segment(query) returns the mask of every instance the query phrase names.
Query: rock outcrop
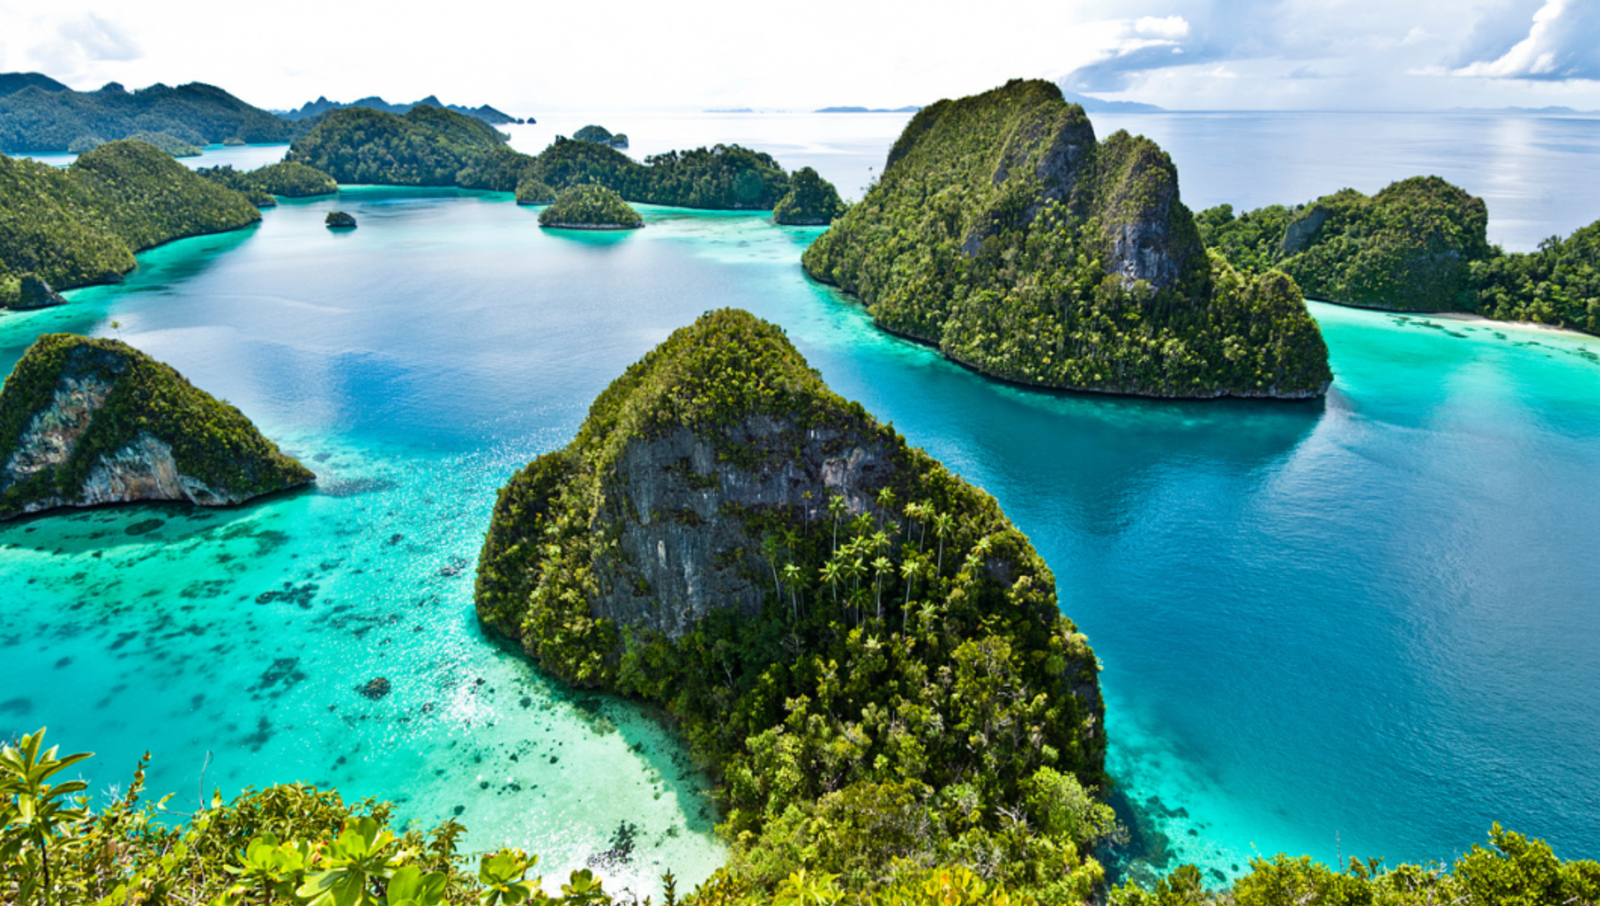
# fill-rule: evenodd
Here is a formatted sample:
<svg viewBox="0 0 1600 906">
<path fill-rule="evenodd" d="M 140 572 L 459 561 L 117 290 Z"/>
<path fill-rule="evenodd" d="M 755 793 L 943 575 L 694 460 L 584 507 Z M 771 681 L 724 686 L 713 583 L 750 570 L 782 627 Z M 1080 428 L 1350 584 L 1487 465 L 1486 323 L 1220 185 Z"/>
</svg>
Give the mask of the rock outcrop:
<svg viewBox="0 0 1600 906">
<path fill-rule="evenodd" d="M 206 506 L 233 505 L 264 494 L 311 482 L 314 475 L 259 434 L 241 412 L 190 385 L 179 373 L 118 341 L 56 334 L 43 336 L 28 350 L 0 391 L 0 519 L 51 509 L 146 501 L 174 501 Z"/>
<path fill-rule="evenodd" d="M 996 803 L 1015 793 L 1024 773 L 1047 765 L 1077 773 L 1087 785 L 1103 782 L 1104 737 L 1096 661 L 1084 638 L 1057 608 L 1054 577 L 989 495 L 967 484 L 861 408 L 831 392 L 777 328 L 741 311 L 722 310 L 678 331 L 619 378 L 595 402 L 572 444 L 529 463 L 499 494 L 478 566 L 476 605 L 481 622 L 569 682 L 643 696 L 670 709 L 715 768 L 732 776 L 748 754 L 743 737 L 781 731 L 786 709 L 835 697 L 823 675 L 860 676 L 885 668 L 876 652 L 890 652 L 909 685 L 884 682 L 862 689 L 854 705 L 887 727 L 902 719 L 936 723 L 953 734 L 962 717 L 929 717 L 953 706 L 960 694 L 935 688 L 970 669 L 977 654 L 1020 684 L 1017 700 L 1049 702 L 1027 751 L 994 778 Z M 917 779 L 937 788 L 973 771 L 966 731 L 946 739 L 931 725 L 916 750 L 866 743 L 842 783 Z M 743 790 L 733 796 L 747 805 L 767 795 Z M 734 714 L 743 724 L 731 734 L 723 724 Z"/>
<path fill-rule="evenodd" d="M 1059 89 L 1046 82 L 1017 80 L 981 95 L 939 102 L 917 113 L 892 148 L 880 180 L 807 249 L 802 260 L 808 275 L 852 293 L 868 306 L 879 327 L 939 347 L 950 358 L 979 371 L 1022 384 L 1174 398 L 1321 396 L 1331 381 L 1325 345 L 1293 282 L 1247 278 L 1208 253 L 1192 216 L 1179 197 L 1177 167 L 1153 141 L 1121 131 L 1099 141 L 1082 107 L 1066 103 Z"/>
<path fill-rule="evenodd" d="M 357 227 L 357 220 L 353 215 L 342 211 L 333 211 L 328 213 L 325 219 L 326 228 L 337 230 L 346 229 L 353 229 Z"/>
<path fill-rule="evenodd" d="M 23 274 L 19 281 L 20 286 L 17 300 L 10 306 L 15 310 L 31 310 L 65 304 L 66 299 L 58 293 L 43 279 L 33 274 Z"/>
</svg>

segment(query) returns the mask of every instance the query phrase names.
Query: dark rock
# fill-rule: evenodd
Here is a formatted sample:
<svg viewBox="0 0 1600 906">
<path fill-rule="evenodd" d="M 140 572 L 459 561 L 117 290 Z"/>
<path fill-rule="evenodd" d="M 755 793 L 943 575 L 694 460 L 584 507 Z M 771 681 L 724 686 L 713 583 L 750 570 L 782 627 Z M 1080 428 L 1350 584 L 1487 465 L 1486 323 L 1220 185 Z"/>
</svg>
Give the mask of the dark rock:
<svg viewBox="0 0 1600 906">
<path fill-rule="evenodd" d="M 379 676 L 370 680 L 356 689 L 363 696 L 372 700 L 381 699 L 391 691 L 391 683 L 387 678 Z"/>
<path fill-rule="evenodd" d="M 330 229 L 352 229 L 357 227 L 357 220 L 351 215 L 342 211 L 333 211 L 329 212 L 325 220 L 325 225 Z"/>
<path fill-rule="evenodd" d="M 67 300 L 53 290 L 47 282 L 33 274 L 29 273 L 20 277 L 20 292 L 17 300 L 12 307 L 17 310 L 31 310 L 64 304 Z"/>
</svg>

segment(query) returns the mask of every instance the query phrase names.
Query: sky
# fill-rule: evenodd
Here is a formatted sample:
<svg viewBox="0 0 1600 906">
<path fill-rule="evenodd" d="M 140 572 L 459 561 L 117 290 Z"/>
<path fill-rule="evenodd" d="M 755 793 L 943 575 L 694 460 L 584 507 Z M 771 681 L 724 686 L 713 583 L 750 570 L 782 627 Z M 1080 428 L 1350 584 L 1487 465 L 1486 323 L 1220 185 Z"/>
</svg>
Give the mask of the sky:
<svg viewBox="0 0 1600 906">
<path fill-rule="evenodd" d="M 218 85 L 258 107 L 289 108 L 323 95 L 344 102 L 375 93 L 397 103 L 435 94 L 447 103 L 490 104 L 520 117 L 558 110 L 692 110 L 733 107 L 804 110 L 833 105 L 900 107 L 976 93 L 1015 77 L 1047 78 L 1079 93 L 1182 110 L 1403 110 L 1556 105 L 1600 110 L 1600 0 L 995 0 L 958 6 L 920 0 L 816 0 L 787 4 L 729 0 L 577 0 L 455 0 L 451 2 L 296 0 L 222 6 L 214 0 L 0 1 L 0 71 L 40 71 L 83 91 L 117 80 L 129 88 L 200 81 Z"/>
</svg>

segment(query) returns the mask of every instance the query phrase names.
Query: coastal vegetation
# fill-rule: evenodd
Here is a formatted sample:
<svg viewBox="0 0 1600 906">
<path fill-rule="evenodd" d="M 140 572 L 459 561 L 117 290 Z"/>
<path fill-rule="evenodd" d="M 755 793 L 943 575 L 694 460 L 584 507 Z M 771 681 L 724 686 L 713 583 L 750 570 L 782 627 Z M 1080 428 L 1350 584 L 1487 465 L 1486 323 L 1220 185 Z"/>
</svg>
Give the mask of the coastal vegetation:
<svg viewBox="0 0 1600 906">
<path fill-rule="evenodd" d="M 357 219 L 352 215 L 343 211 L 330 211 L 325 218 L 325 225 L 330 229 L 353 229 L 357 227 Z"/>
<path fill-rule="evenodd" d="M 602 126 L 594 125 L 588 125 L 576 131 L 573 135 L 574 140 L 603 144 L 616 149 L 624 149 L 630 146 L 626 134 L 613 134 Z"/>
<path fill-rule="evenodd" d="M 304 164 L 292 161 L 285 161 L 248 171 L 239 171 L 228 165 L 195 170 L 199 175 L 239 192 L 256 193 L 294 198 L 311 197 L 337 193 L 338 185 L 329 175 Z"/>
<path fill-rule="evenodd" d="M 642 217 L 615 192 L 603 186 L 592 184 L 579 184 L 564 189 L 556 195 L 554 201 L 539 215 L 540 226 L 587 229 L 632 229 L 644 226 Z"/>
<path fill-rule="evenodd" d="M 1177 169 L 1153 141 L 1119 132 L 1100 143 L 1081 108 L 1063 101 L 1059 88 L 1045 81 L 1015 81 L 979 96 L 939 102 L 917 113 L 896 141 L 880 180 L 804 252 L 803 265 L 813 278 L 841 287 L 865 303 L 879 327 L 938 346 L 948 357 L 988 374 L 1029 385 L 1169 397 L 1314 397 L 1324 393 L 1331 379 L 1325 345 L 1293 279 L 1280 272 L 1242 273 L 1206 249 L 1191 214 L 1178 198 Z"/>
<path fill-rule="evenodd" d="M 207 505 L 230 504 L 312 481 L 313 474 L 262 436 L 239 410 L 190 385 L 178 372 L 119 341 L 49 333 L 35 341 L 0 388 L 0 519 L 59 506 L 79 506 L 144 499 L 184 500 Z"/>
<path fill-rule="evenodd" d="M 1226 204 L 1200 213 L 1196 218 L 1204 240 L 1238 266 L 1260 271 L 1274 267 L 1291 275 L 1308 297 L 1350 305 L 1410 311 L 1472 311 L 1476 305 L 1472 262 L 1488 258 L 1492 253 L 1486 237 L 1488 214 L 1484 201 L 1437 177 L 1415 177 L 1391 184 L 1372 197 L 1348 188 L 1292 210 L 1277 205 L 1235 217 Z"/>
<path fill-rule="evenodd" d="M 641 164 L 606 144 L 560 138 L 536 157 L 510 150 L 504 135 L 481 122 L 446 110 L 418 106 L 402 116 L 360 108 L 335 110 L 292 146 L 287 157 L 326 172 L 341 184 L 443 186 L 512 192 L 525 182 L 542 183 L 556 191 L 579 184 L 603 184 L 629 202 L 712 209 L 769 210 L 790 191 L 789 176 L 772 156 L 730 144 L 651 156 Z"/>
<path fill-rule="evenodd" d="M 554 201 L 556 193 L 550 186 L 532 177 L 525 177 L 518 183 L 515 193 L 516 203 L 520 205 L 547 205 Z"/>
<path fill-rule="evenodd" d="M 1278 268 L 1292 275 L 1309 297 L 1342 304 L 1393 310 L 1473 312 L 1494 319 L 1537 322 L 1600 334 L 1600 222 L 1577 230 L 1569 238 L 1549 237 L 1532 253 L 1507 253 L 1486 241 L 1487 209 L 1483 201 L 1437 177 L 1415 177 L 1392 184 L 1370 198 L 1350 188 L 1292 208 L 1276 204 L 1236 215 L 1229 204 L 1199 212 L 1195 220 L 1205 241 L 1247 273 Z"/>
<path fill-rule="evenodd" d="M 201 149 L 195 145 L 164 132 L 141 131 L 128 136 L 128 140 L 142 141 L 153 146 L 174 157 L 192 157 L 201 155 Z M 101 143 L 97 142 L 96 147 Z"/>
<path fill-rule="evenodd" d="M 1103 875 L 1089 847 L 1114 829 L 1113 813 L 1093 797 L 1107 782 L 1097 662 L 1083 635 L 1058 611 L 1051 571 L 993 501 L 826 386 L 777 328 L 742 311 L 721 309 L 676 332 L 600 394 L 570 446 L 536 459 L 501 491 L 480 559 L 476 594 L 479 617 L 566 681 L 644 698 L 665 707 L 718 778 L 732 854 L 727 873 L 738 883 L 770 892 L 797 870 L 838 874 L 846 890 L 864 891 L 942 864 L 976 864 L 984 878 L 1059 901 L 1082 901 Z"/>
<path fill-rule="evenodd" d="M 16 300 L 3 295 L 24 274 L 35 274 L 57 290 L 113 280 L 134 267 L 133 253 L 179 238 L 240 228 L 260 220 L 260 213 L 243 195 L 200 177 L 148 143 L 115 140 L 82 155 L 68 168 L 56 168 L 30 161 L 0 156 L 0 308 Z"/>
<path fill-rule="evenodd" d="M 845 206 L 832 184 L 821 178 L 812 167 L 804 167 L 794 173 L 790 180 L 789 191 L 773 208 L 775 222 L 787 225 L 826 225 L 845 211 Z"/>
<path fill-rule="evenodd" d="M 0 152 L 65 152 L 81 140 L 106 141 L 134 137 L 140 133 L 163 133 L 190 145 L 203 146 L 234 138 L 251 143 L 288 142 L 304 128 L 248 104 L 217 87 L 194 82 L 174 88 L 160 84 L 129 92 L 115 82 L 93 92 L 79 92 L 41 76 L 32 80 L 21 74 L 0 75 L 0 79 Z"/>
</svg>

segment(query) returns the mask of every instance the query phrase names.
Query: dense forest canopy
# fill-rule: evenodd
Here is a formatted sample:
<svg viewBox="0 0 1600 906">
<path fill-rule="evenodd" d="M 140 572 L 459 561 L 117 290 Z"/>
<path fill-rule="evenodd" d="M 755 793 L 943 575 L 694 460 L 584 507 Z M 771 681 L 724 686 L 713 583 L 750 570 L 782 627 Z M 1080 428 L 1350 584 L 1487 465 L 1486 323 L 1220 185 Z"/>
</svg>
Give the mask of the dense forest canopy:
<svg viewBox="0 0 1600 906">
<path fill-rule="evenodd" d="M 849 888 L 863 891 L 904 871 L 946 863 L 983 862 L 985 878 L 1065 899 L 1083 899 L 1101 875 L 1088 847 L 1114 823 L 1090 792 L 1107 784 L 1097 662 L 1085 639 L 1058 610 L 1051 571 L 994 502 L 824 384 L 778 328 L 741 311 L 722 309 L 675 333 L 601 393 L 571 445 L 531 462 L 500 494 L 480 561 L 476 604 L 484 624 L 513 638 L 556 676 L 662 703 L 719 778 L 734 878 L 769 890 L 797 869 L 841 874 Z M 685 592 L 668 565 L 691 550 L 696 584 Z M 725 584 L 736 591 L 697 603 L 696 590 Z M 856 464 L 844 478 L 826 480 L 844 461 Z"/>
<path fill-rule="evenodd" d="M 301 163 L 289 160 L 247 171 L 237 171 L 230 165 L 197 169 L 197 174 L 212 181 L 249 195 L 257 193 L 295 198 L 316 196 L 337 193 L 337 183 L 327 174 Z"/>
<path fill-rule="evenodd" d="M 983 95 L 939 102 L 915 115 L 894 145 L 880 180 L 805 252 L 806 272 L 859 296 L 880 327 L 939 346 L 950 357 L 988 374 L 1041 386 L 1177 397 L 1253 396 L 1306 397 L 1321 395 L 1331 380 L 1325 344 L 1293 280 L 1280 273 L 1245 276 L 1206 250 L 1190 213 L 1178 199 L 1177 170 L 1153 141 L 1119 132 L 1099 143 L 1082 108 L 1068 104 L 1050 82 L 1017 80 Z"/>
<path fill-rule="evenodd" d="M 1200 212 L 1195 218 L 1204 238 L 1236 266 L 1254 272 L 1276 267 L 1293 275 L 1311 297 L 1339 303 L 1394 310 L 1474 312 L 1491 318 L 1530 321 L 1600 333 L 1600 222 L 1578 230 L 1569 238 L 1550 237 L 1534 253 L 1506 253 L 1486 241 L 1487 209 L 1483 201 L 1436 177 L 1415 177 L 1392 184 L 1370 198 L 1351 188 L 1293 208 L 1276 204 L 1236 215 L 1229 204 Z"/>
<path fill-rule="evenodd" d="M 539 214 L 540 226 L 555 227 L 630 229 L 644 226 L 642 217 L 615 192 L 603 186 L 592 184 L 576 184 L 560 191 L 549 206 Z"/>
<path fill-rule="evenodd" d="M 790 180 L 789 192 L 774 206 L 774 219 L 777 223 L 789 225 L 825 225 L 844 212 L 846 205 L 842 202 L 833 186 L 819 176 L 812 167 L 804 167 L 794 173 Z"/>
<path fill-rule="evenodd" d="M 251 105 L 214 86 L 194 82 L 174 88 L 160 84 L 129 92 L 115 82 L 93 92 L 77 92 L 55 82 L 53 88 L 34 74 L 11 74 L 0 77 L 0 85 L 28 84 L 18 90 L 0 91 L 0 152 L 69 152 L 74 142 L 89 139 L 105 141 L 127 138 L 142 132 L 161 132 L 192 145 L 205 146 L 232 138 L 251 143 L 288 142 L 303 131 L 301 127 Z"/>
<path fill-rule="evenodd" d="M 70 167 L 57 169 L 40 163 L 0 156 L 0 307 L 9 304 L 6 294 L 15 291 L 20 275 L 34 273 L 58 290 L 112 280 L 134 267 L 133 253 L 178 238 L 235 229 L 259 221 L 260 213 L 243 195 L 195 174 L 158 149 L 139 141 L 108 142 L 79 157 Z"/>
</svg>

